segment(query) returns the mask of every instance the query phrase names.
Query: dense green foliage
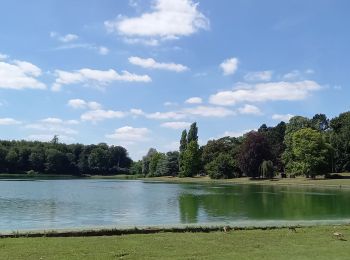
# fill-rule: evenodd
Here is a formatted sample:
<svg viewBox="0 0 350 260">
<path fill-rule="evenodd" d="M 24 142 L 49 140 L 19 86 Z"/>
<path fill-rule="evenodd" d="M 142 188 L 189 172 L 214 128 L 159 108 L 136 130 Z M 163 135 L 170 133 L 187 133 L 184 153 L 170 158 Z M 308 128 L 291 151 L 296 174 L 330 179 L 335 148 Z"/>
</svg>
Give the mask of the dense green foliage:
<svg viewBox="0 0 350 260">
<path fill-rule="evenodd" d="M 192 177 L 199 174 L 201 164 L 200 163 L 200 154 L 198 142 L 198 129 L 196 123 L 193 123 L 190 127 L 187 137 L 187 140 L 185 144 L 186 131 L 183 131 L 180 142 L 180 168 L 179 177 Z"/>
<path fill-rule="evenodd" d="M 3 173 L 17 173 L 21 172 L 40 173 L 61 174 L 65 175 L 98 174 L 96 175 L 127 173 L 132 162 L 125 148 L 118 146 L 109 146 L 103 143 L 96 145 L 92 145 L 72 144 L 68 145 L 60 143 L 55 136 L 51 142 L 11 141 L 0 141 L 0 171 Z"/>
<path fill-rule="evenodd" d="M 252 131 L 240 137 L 223 137 L 216 140 L 209 140 L 206 145 L 199 147 L 198 142 L 198 128 L 196 122 L 192 124 L 188 132 L 184 129 L 181 135 L 178 160 L 180 177 L 192 177 L 199 174 L 205 174 L 215 179 L 248 176 L 254 178 L 272 178 L 276 175 L 282 173 L 292 176 L 301 175 L 308 177 L 314 177 L 318 175 L 327 175 L 331 173 L 350 172 L 350 112 L 346 112 L 330 120 L 323 114 L 317 114 L 310 119 L 306 117 L 298 116 L 292 117 L 288 123 L 281 122 L 275 126 L 269 127 L 264 123 L 257 131 Z M 154 176 L 164 176 L 166 171 L 162 170 Z M 161 168 L 165 168 L 165 163 L 161 163 Z M 143 163 L 149 163 L 144 158 Z"/>
</svg>

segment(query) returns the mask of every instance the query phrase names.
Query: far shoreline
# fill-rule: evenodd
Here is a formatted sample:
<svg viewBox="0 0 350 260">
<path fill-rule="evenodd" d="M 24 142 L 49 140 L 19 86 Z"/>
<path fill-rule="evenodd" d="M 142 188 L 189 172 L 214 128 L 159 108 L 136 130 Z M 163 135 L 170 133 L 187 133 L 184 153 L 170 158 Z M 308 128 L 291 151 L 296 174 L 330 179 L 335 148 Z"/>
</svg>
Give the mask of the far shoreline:
<svg viewBox="0 0 350 260">
<path fill-rule="evenodd" d="M 255 185 L 278 186 L 289 186 L 308 187 L 331 188 L 339 188 L 350 189 L 350 173 L 345 173 L 341 175 L 345 178 L 337 179 L 329 179 L 321 177 L 314 179 L 304 177 L 288 178 L 280 178 L 276 177 L 272 179 L 252 179 L 248 177 L 244 177 L 228 179 L 211 179 L 207 176 L 186 177 L 184 178 L 170 176 L 154 177 L 141 177 L 134 175 L 80 175 L 82 176 L 72 175 L 46 174 L 41 174 L 31 175 L 19 173 L 19 174 L 0 173 L 0 180 L 14 180 L 18 179 L 33 180 L 54 180 L 85 179 L 118 180 L 139 180 L 145 182 L 158 182 L 171 183 L 186 184 L 184 183 L 193 184 L 215 184 L 238 185 Z"/>
</svg>

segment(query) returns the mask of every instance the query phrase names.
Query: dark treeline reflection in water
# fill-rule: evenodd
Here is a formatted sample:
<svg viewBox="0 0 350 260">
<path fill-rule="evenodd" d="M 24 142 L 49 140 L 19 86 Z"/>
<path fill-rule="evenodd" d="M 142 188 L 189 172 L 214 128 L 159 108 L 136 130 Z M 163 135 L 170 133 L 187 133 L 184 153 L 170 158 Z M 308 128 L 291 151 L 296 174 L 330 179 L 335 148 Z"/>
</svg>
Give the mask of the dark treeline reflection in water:
<svg viewBox="0 0 350 260">
<path fill-rule="evenodd" d="M 0 179 L 0 231 L 32 229 L 81 228 L 114 226 L 114 227 L 160 225 L 197 224 L 224 223 L 253 225 L 269 221 L 273 223 L 297 221 L 342 221 L 350 219 L 350 191 L 339 189 L 251 185 L 209 185 L 187 184 L 151 183 L 137 181 L 94 180 L 72 179 L 74 180 L 46 180 L 28 181 L 14 180 L 8 181 Z"/>
</svg>

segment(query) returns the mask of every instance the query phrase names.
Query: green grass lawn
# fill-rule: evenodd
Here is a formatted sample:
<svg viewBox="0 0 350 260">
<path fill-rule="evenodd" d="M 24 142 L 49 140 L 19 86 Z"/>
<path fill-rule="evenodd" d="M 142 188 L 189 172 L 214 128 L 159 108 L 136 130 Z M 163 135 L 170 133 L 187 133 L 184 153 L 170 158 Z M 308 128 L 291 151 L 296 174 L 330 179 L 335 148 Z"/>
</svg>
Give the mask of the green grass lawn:
<svg viewBox="0 0 350 260">
<path fill-rule="evenodd" d="M 246 230 L 223 232 L 201 233 L 159 233 L 155 234 L 114 236 L 62 238 L 12 238 L 0 239 L 0 259 L 103 259 L 250 259 L 350 259 L 350 226 L 318 226 L 314 227 L 297 228 L 296 232 L 287 228 L 270 230 Z M 332 233 L 341 232 L 348 241 L 338 240 Z"/>
</svg>

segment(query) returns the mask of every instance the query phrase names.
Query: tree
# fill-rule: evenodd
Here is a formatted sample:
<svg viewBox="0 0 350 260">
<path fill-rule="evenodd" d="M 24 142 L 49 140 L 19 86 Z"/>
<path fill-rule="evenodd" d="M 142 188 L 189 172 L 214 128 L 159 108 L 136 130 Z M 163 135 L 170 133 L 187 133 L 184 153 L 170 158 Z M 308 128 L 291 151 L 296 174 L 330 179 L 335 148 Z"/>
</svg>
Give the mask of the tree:
<svg viewBox="0 0 350 260">
<path fill-rule="evenodd" d="M 254 178 L 261 177 L 259 169 L 261 164 L 265 160 L 270 160 L 271 157 L 270 148 L 266 138 L 262 133 L 252 131 L 246 135 L 245 139 L 241 146 L 240 152 L 238 156 L 239 166 L 243 173 L 247 176 Z"/>
<path fill-rule="evenodd" d="M 199 147 L 197 142 L 193 140 L 189 143 L 188 144 L 186 149 L 183 154 L 183 159 L 182 157 L 183 162 L 182 169 L 180 169 L 180 177 L 192 177 L 199 173 L 200 162 L 199 153 Z"/>
<path fill-rule="evenodd" d="M 29 157 L 29 162 L 32 170 L 39 172 L 43 172 L 45 168 L 45 155 L 44 151 L 40 150 L 36 150 L 38 151 L 32 151 Z"/>
<path fill-rule="evenodd" d="M 213 160 L 205 166 L 205 170 L 212 179 L 225 179 L 237 177 L 239 176 L 239 173 L 235 172 L 237 168 L 236 163 L 230 155 L 222 153 Z"/>
<path fill-rule="evenodd" d="M 283 163 L 282 158 L 282 154 L 283 154 L 285 150 L 284 137 L 285 137 L 286 125 L 284 122 L 280 122 L 277 126 L 273 127 L 268 127 L 264 124 L 259 128 L 258 132 L 263 134 L 266 138 L 270 148 L 271 149 L 272 161 L 278 171 L 283 171 L 284 164 Z"/>
<path fill-rule="evenodd" d="M 331 146 L 326 143 L 321 133 L 317 131 L 310 128 L 305 128 L 297 131 L 293 134 L 292 141 L 292 151 L 294 159 L 291 170 L 293 174 L 300 175 L 304 175 L 313 177 L 317 175 L 324 174 L 330 171 L 329 163 L 330 159 Z"/>
<path fill-rule="evenodd" d="M 329 121 L 326 115 L 324 114 L 316 114 L 311 120 L 311 124 L 313 129 L 320 131 L 327 131 L 325 130 L 329 129 Z"/>
<path fill-rule="evenodd" d="M 6 163 L 8 168 L 10 172 L 15 172 L 17 170 L 17 166 L 18 158 L 19 158 L 16 149 L 13 148 L 9 150 L 5 158 Z"/>
<path fill-rule="evenodd" d="M 197 122 L 195 122 L 191 124 L 190 129 L 188 133 L 187 140 L 187 144 L 188 144 L 193 141 L 198 142 L 198 129 L 196 123 Z"/>
<path fill-rule="evenodd" d="M 163 160 L 165 160 L 165 155 L 161 153 L 155 152 L 157 153 L 153 153 L 150 158 L 149 169 L 148 177 L 152 177 L 161 176 L 156 174 L 160 174 L 159 173 L 159 172 L 157 173 L 157 168 L 159 163 Z"/>
<path fill-rule="evenodd" d="M 266 161 L 264 160 L 260 166 L 260 170 L 261 176 L 263 176 L 265 178 L 272 179 L 274 176 L 274 169 L 273 162 L 269 160 L 270 161 Z"/>
<path fill-rule="evenodd" d="M 151 158 L 153 154 L 157 153 L 157 150 L 153 148 L 150 148 L 147 154 L 143 157 L 142 162 L 142 173 L 145 177 L 146 176 L 148 175 L 150 171 L 149 167 Z"/>
<path fill-rule="evenodd" d="M 47 152 L 46 172 L 50 173 L 63 174 L 67 174 L 66 170 L 67 170 L 68 159 L 67 158 L 64 153 L 61 152 L 55 149 L 49 149 Z"/>
<path fill-rule="evenodd" d="M 227 155 L 231 158 L 232 162 L 235 166 L 234 173 L 239 176 L 241 175 L 241 171 L 237 165 L 238 165 L 236 157 L 239 152 L 240 146 L 242 142 L 241 138 L 228 137 L 224 137 L 217 140 L 211 140 L 204 146 L 202 148 L 201 158 L 201 162 L 204 168 L 205 173 L 208 174 L 210 173 L 206 170 L 210 168 L 205 167 L 215 160 L 222 154 Z"/>
<path fill-rule="evenodd" d="M 184 152 L 186 151 L 187 145 L 187 133 L 186 129 L 182 131 L 180 142 L 179 153 L 179 171 L 182 171 L 183 167 L 183 160 Z"/>
<path fill-rule="evenodd" d="M 166 156 L 167 160 L 167 165 L 168 171 L 166 175 L 169 176 L 177 176 L 179 173 L 179 152 L 175 151 L 171 152 L 167 152 Z"/>
<path fill-rule="evenodd" d="M 287 172 L 291 172 L 291 167 L 293 167 L 293 163 L 294 159 L 292 149 L 292 137 L 295 132 L 299 130 L 304 128 L 308 128 L 312 127 L 312 123 L 311 122 L 308 118 L 300 116 L 295 116 L 291 118 L 289 122 L 286 126 L 284 140 L 285 149 L 282 155 L 282 160 L 285 166 L 286 173 Z"/>
<path fill-rule="evenodd" d="M 329 134 L 330 138 L 329 137 L 330 143 L 334 149 L 334 152 L 332 158 L 332 168 L 333 172 L 350 172 L 350 112 L 341 113 L 338 117 L 333 118 L 330 122 L 330 126 L 331 130 Z"/>
<path fill-rule="evenodd" d="M 142 160 L 138 160 L 140 161 L 132 162 L 130 169 L 130 174 L 135 175 L 142 175 Z"/>
<path fill-rule="evenodd" d="M 110 158 L 109 156 L 108 149 L 107 151 L 103 145 L 102 146 L 98 146 L 94 149 L 91 152 L 88 158 L 88 162 L 90 170 L 92 170 L 94 172 L 102 174 L 107 174 L 108 167 Z"/>
</svg>

